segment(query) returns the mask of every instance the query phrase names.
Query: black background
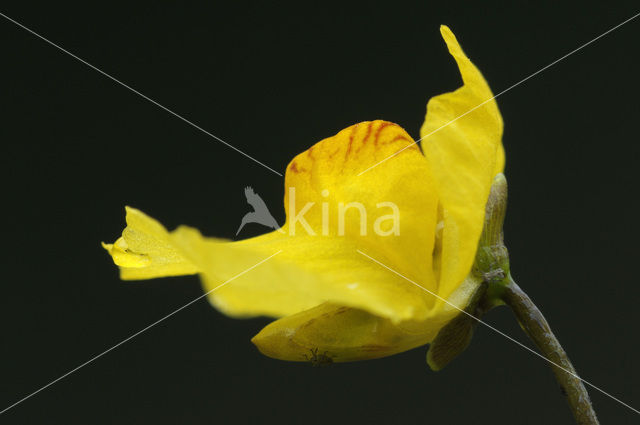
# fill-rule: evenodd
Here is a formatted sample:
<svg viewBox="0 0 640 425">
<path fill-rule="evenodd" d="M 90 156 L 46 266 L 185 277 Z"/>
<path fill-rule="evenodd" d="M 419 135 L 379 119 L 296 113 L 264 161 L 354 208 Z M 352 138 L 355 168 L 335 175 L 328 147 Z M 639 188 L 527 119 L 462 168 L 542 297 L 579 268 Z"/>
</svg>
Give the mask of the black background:
<svg viewBox="0 0 640 425">
<path fill-rule="evenodd" d="M 396 122 L 417 138 L 428 98 L 460 86 L 458 72 L 440 37 L 438 25 L 449 24 L 496 94 L 640 11 L 637 2 L 448 2 L 340 4 L 332 7 L 323 2 L 275 6 L 258 2 L 187 5 L 165 2 L 130 2 L 135 4 L 2 3 L 1 11 L 282 173 L 292 156 L 352 123 L 378 118 Z M 251 184 L 282 223 L 283 179 L 0 17 L 0 86 L 3 201 L 0 396 L 2 409 L 203 293 L 196 277 L 124 283 L 98 242 L 115 240 L 124 226 L 124 204 L 138 207 L 172 228 L 182 223 L 200 228 L 205 234 L 232 238 L 247 208 L 242 189 Z M 438 374 L 426 367 L 424 347 L 385 359 L 315 369 L 306 364 L 285 363 L 261 356 L 249 341 L 269 320 L 235 320 L 222 316 L 202 300 L 1 415 L 0 424 L 204 424 L 217 423 L 344 424 L 348 423 L 501 424 L 573 423 L 547 363 L 481 325 L 467 353 Z M 543 310 L 583 378 L 640 409 L 638 323 L 638 161 L 639 37 L 640 17 L 497 98 L 504 118 L 510 200 L 506 233 L 515 278 Z M 603 424 L 639 423 L 639 415 L 592 389 L 590 393 Z M 506 307 L 485 316 L 488 323 L 529 345 Z M 251 224 L 243 236 L 260 234 L 266 229 Z"/>
</svg>

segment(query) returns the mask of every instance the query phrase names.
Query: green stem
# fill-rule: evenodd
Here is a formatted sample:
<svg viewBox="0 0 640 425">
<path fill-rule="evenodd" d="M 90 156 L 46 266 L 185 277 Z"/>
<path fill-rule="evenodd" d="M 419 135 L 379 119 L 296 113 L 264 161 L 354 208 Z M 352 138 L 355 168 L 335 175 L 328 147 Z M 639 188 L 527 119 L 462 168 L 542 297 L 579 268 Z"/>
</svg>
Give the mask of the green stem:
<svg viewBox="0 0 640 425">
<path fill-rule="evenodd" d="M 577 424 L 582 425 L 599 425 L 598 421 L 585 387 L 577 374 L 566 353 L 553 333 L 543 315 L 531 300 L 509 276 L 509 281 L 504 287 L 504 291 L 501 298 L 514 312 L 523 329 L 546 358 L 552 362 L 552 368 L 562 392 L 566 397 Z"/>
</svg>

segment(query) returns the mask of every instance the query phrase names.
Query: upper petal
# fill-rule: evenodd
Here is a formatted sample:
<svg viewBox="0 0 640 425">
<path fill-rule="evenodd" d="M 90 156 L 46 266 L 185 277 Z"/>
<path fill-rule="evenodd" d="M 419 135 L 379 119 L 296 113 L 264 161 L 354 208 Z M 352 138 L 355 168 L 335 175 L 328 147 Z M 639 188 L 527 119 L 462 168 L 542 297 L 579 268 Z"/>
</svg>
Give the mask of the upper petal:
<svg viewBox="0 0 640 425">
<path fill-rule="evenodd" d="M 378 120 L 356 124 L 341 131 L 337 135 L 323 140 L 294 158 L 287 168 L 285 180 L 285 208 L 288 218 L 282 231 L 298 234 L 309 233 L 292 219 L 305 205 L 314 204 L 304 216 L 315 235 L 337 235 L 345 239 L 356 241 L 372 255 L 390 267 L 435 290 L 431 260 L 434 243 L 437 212 L 437 196 L 427 161 L 411 137 L 399 125 Z M 395 210 L 399 218 L 398 232 L 390 234 L 394 220 L 387 219 Z M 341 216 L 344 226 L 340 226 Z"/>
<path fill-rule="evenodd" d="M 443 210 L 444 225 L 442 237 L 442 247 L 440 285 L 440 294 L 446 298 L 470 272 L 484 221 L 485 207 L 493 177 L 504 168 L 504 154 L 501 141 L 503 122 L 492 92 L 480 72 L 465 55 L 452 32 L 445 26 L 441 26 L 441 32 L 451 54 L 456 61 L 465 84 L 455 91 L 434 97 L 428 102 L 426 118 L 421 130 L 422 148 L 429 163 Z"/>
<path fill-rule="evenodd" d="M 425 158 L 407 133 L 397 125 L 381 120 L 354 125 L 318 143 L 292 160 L 287 169 L 285 181 L 285 206 L 287 221 L 280 231 L 236 243 L 221 245 L 219 241 L 203 238 L 196 232 L 186 229 L 178 230 L 174 242 L 189 259 L 200 268 L 207 288 L 213 288 L 231 276 L 231 264 L 246 267 L 277 252 L 277 256 L 260 267 L 260 272 L 243 276 L 211 294 L 212 303 L 228 314 L 243 316 L 263 314 L 279 317 L 303 311 L 326 301 L 361 309 L 394 321 L 426 317 L 436 301 L 433 296 L 386 269 L 381 267 L 357 251 L 363 251 L 431 291 L 436 291 L 436 286 L 431 263 L 437 210 L 437 200 Z M 409 148 L 360 176 L 362 172 L 405 146 Z M 398 233 L 393 231 L 392 211 L 397 211 Z"/>
</svg>

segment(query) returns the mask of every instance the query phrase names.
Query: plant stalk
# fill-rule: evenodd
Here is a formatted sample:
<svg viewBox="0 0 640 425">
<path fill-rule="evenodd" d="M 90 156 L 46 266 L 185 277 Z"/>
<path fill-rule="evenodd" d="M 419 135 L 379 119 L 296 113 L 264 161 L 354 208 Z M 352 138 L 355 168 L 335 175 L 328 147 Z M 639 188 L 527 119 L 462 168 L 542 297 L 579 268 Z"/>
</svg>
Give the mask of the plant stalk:
<svg viewBox="0 0 640 425">
<path fill-rule="evenodd" d="M 541 312 L 522 289 L 509 277 L 509 281 L 505 286 L 501 298 L 514 312 L 521 326 L 545 357 L 552 362 L 552 368 L 562 393 L 566 396 L 567 400 L 577 424 L 582 425 L 599 425 L 598 420 L 594 411 L 587 391 L 582 381 L 578 376 L 566 353 L 553 333 Z"/>
</svg>

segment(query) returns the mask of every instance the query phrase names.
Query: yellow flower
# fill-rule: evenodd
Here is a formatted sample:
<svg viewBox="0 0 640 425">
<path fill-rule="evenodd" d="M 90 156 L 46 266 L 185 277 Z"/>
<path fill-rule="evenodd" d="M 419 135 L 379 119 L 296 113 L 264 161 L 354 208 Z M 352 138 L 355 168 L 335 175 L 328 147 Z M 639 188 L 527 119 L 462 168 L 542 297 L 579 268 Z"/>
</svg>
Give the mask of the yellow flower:
<svg viewBox="0 0 640 425">
<path fill-rule="evenodd" d="M 421 149 L 400 126 L 384 121 L 361 122 L 319 142 L 293 159 L 286 169 L 284 206 L 288 218 L 281 229 L 251 239 L 234 242 L 202 236 L 196 229 L 183 226 L 171 232 L 138 210 L 127 207 L 127 227 L 115 244 L 103 244 L 121 270 L 122 279 L 129 280 L 199 273 L 207 291 L 212 305 L 233 317 L 268 316 L 278 318 L 252 339 L 263 354 L 284 360 L 304 361 L 316 355 L 339 362 L 383 357 L 429 343 L 459 311 L 432 293 L 463 309 L 480 284 L 470 274 L 483 225 L 485 206 L 493 177 L 502 170 L 505 161 L 501 143 L 502 120 L 492 94 L 481 74 L 464 54 L 451 31 L 443 26 L 440 31 L 460 70 L 465 85 L 457 90 L 433 98 L 428 102 L 426 120 L 421 130 Z"/>
</svg>

